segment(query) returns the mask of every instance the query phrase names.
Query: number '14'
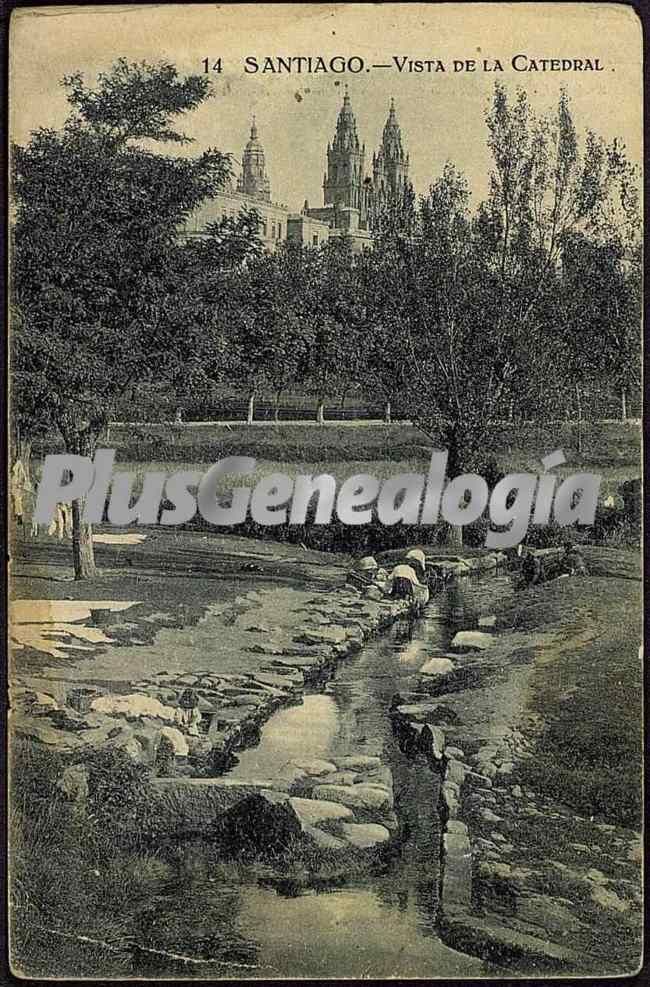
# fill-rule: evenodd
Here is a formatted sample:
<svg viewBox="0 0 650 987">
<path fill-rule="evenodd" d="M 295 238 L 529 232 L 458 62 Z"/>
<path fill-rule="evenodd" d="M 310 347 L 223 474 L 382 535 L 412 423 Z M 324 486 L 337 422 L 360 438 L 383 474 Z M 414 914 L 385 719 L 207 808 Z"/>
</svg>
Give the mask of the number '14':
<svg viewBox="0 0 650 987">
<path fill-rule="evenodd" d="M 221 73 L 222 69 L 222 60 L 220 56 L 211 66 L 213 72 Z M 203 59 L 202 65 L 203 64 L 205 73 L 209 73 L 210 69 L 210 59 L 207 57 Z"/>
</svg>

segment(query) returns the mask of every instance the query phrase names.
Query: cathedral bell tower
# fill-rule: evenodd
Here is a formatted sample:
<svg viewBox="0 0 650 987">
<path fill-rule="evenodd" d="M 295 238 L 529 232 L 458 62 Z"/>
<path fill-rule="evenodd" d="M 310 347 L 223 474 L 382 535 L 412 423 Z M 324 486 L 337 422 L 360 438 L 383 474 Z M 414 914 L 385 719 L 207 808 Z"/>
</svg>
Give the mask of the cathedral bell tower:
<svg viewBox="0 0 650 987">
<path fill-rule="evenodd" d="M 326 206 L 331 205 L 336 209 L 349 208 L 358 210 L 360 225 L 365 226 L 366 210 L 366 200 L 364 180 L 365 145 L 361 145 L 357 133 L 355 119 L 346 85 L 343 104 L 338 117 L 335 136 L 332 143 L 327 148 L 327 172 L 324 177 L 324 202 Z"/>
<path fill-rule="evenodd" d="M 382 142 L 377 152 L 373 157 L 373 182 L 375 193 L 381 196 L 403 191 L 408 181 L 409 155 L 405 153 L 403 148 L 400 128 L 396 114 L 394 100 L 391 99 L 388 117 L 384 126 Z"/>
<path fill-rule="evenodd" d="M 238 182 L 237 191 L 251 197 L 269 202 L 271 201 L 270 182 L 266 174 L 264 149 L 259 141 L 255 117 L 253 117 L 249 140 L 243 152 L 242 167 L 242 175 Z"/>
</svg>

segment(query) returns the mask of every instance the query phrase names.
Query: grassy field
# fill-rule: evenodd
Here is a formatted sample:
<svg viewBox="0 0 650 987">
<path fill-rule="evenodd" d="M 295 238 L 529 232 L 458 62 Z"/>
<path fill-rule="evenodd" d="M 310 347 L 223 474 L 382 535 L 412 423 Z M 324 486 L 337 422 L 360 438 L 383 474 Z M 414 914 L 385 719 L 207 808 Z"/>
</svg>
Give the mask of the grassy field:
<svg viewBox="0 0 650 987">
<path fill-rule="evenodd" d="M 252 485 L 263 475 L 278 471 L 283 473 L 293 464 L 292 473 L 331 473 L 339 482 L 356 473 L 370 473 L 382 479 L 401 472 L 426 472 L 434 444 L 420 431 L 410 426 L 361 425 L 357 427 L 334 425 L 270 425 L 253 426 L 181 426 L 113 427 L 101 444 L 115 449 L 118 468 L 140 474 L 146 470 L 176 471 L 181 470 L 204 470 L 218 460 L 230 456 L 249 456 L 258 460 L 258 468 L 249 481 Z M 504 473 L 515 471 L 540 472 L 542 456 L 558 448 L 564 449 L 567 464 L 555 471 L 564 476 L 581 468 L 599 472 L 604 476 L 603 495 L 608 496 L 623 481 L 640 474 L 641 429 L 636 425 L 618 423 L 584 426 L 582 453 L 577 452 L 577 432 L 573 424 L 554 427 L 528 426 L 520 428 L 496 427 L 485 449 L 485 461 Z M 46 453 L 57 451 L 56 442 L 35 448 L 36 459 Z"/>
<path fill-rule="evenodd" d="M 269 463 L 316 464 L 321 471 L 326 463 L 424 463 L 428 461 L 433 443 L 417 428 L 399 425 L 266 425 L 244 426 L 168 426 L 162 425 L 113 427 L 101 444 L 116 449 L 118 461 L 156 462 L 207 464 L 229 455 L 253 456 Z M 563 449 L 571 467 L 578 465 L 605 468 L 639 468 L 641 429 L 633 424 L 611 423 L 583 426 L 582 453 L 577 452 L 578 433 L 575 425 L 560 424 L 556 426 L 495 426 L 485 449 L 486 459 L 494 457 L 499 466 L 536 471 L 540 468 L 540 457 L 557 448 Z M 57 441 L 51 440 L 35 450 L 38 454 L 57 451 Z"/>
<path fill-rule="evenodd" d="M 226 493 L 235 486 L 254 486 L 263 476 L 278 472 L 294 476 L 326 473 L 335 476 L 338 488 L 344 480 L 358 473 L 370 474 L 381 480 L 402 473 L 427 473 L 433 444 L 423 433 L 410 426 L 360 425 L 269 425 L 243 426 L 180 426 L 114 427 L 101 445 L 116 448 L 116 470 L 134 472 L 139 479 L 147 470 L 170 474 L 179 471 L 205 472 L 215 462 L 229 456 L 248 456 L 257 460 L 256 470 L 248 477 L 223 475 L 219 488 Z M 568 463 L 554 472 L 561 477 L 582 470 L 602 474 L 601 500 L 618 493 L 621 482 L 640 475 L 640 428 L 631 424 L 613 423 L 584 427 L 581 453 L 576 452 L 576 428 L 570 424 L 553 427 L 528 426 L 524 428 L 494 427 L 490 442 L 486 446 L 482 472 L 491 487 L 499 476 L 515 471 L 540 473 L 542 456 L 562 447 Z M 269 528 L 257 526 L 238 528 L 237 534 L 294 542 L 325 551 L 374 552 L 422 541 L 422 530 L 411 531 L 401 524 L 390 529 L 376 522 L 367 528 L 343 526 L 340 532 L 310 524 L 298 531 L 296 525 Z M 606 540 L 624 544 L 638 540 L 638 534 L 609 514 L 606 520 Z M 485 543 L 485 518 L 465 530 L 467 546 Z M 562 531 L 534 529 L 535 544 L 553 544 L 562 539 Z M 427 529 L 425 542 L 438 545 L 445 539 L 445 525 L 438 525 L 439 530 Z M 56 446 L 42 446 L 34 450 L 35 464 L 44 453 L 55 451 Z M 595 531 L 596 540 L 603 541 L 603 533 Z"/>
</svg>

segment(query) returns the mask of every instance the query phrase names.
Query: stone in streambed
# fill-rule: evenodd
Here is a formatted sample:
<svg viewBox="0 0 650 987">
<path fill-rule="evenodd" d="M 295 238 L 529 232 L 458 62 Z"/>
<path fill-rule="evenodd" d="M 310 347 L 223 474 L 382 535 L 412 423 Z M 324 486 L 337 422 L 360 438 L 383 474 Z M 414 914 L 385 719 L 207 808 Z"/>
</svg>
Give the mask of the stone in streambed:
<svg viewBox="0 0 650 987">
<path fill-rule="evenodd" d="M 350 786 L 334 785 L 318 785 L 312 790 L 313 798 L 340 803 L 349 807 L 367 812 L 391 810 L 393 806 L 393 796 L 384 789 L 365 784 L 355 784 Z"/>
<path fill-rule="evenodd" d="M 454 663 L 449 658 L 441 658 L 435 657 L 428 660 L 419 670 L 419 674 L 423 676 L 435 678 L 440 677 L 444 677 L 454 671 L 455 667 Z"/>
<path fill-rule="evenodd" d="M 342 770 L 365 771 L 374 768 L 380 767 L 382 763 L 380 758 L 376 756 L 357 754 L 347 755 L 334 757 L 331 759 L 334 763 L 336 767 Z"/>
<path fill-rule="evenodd" d="M 189 755 L 189 747 L 186 739 L 179 729 L 167 726 L 160 729 L 160 736 L 167 739 L 175 756 L 185 756 Z"/>
<path fill-rule="evenodd" d="M 613 891 L 600 886 L 592 887 L 591 896 L 596 903 L 602 907 L 622 913 L 628 911 L 630 907 L 630 902 L 621 898 Z"/>
<path fill-rule="evenodd" d="M 591 868 L 584 873 L 586 878 L 596 884 L 603 885 L 607 883 L 608 879 L 603 872 L 595 868 Z"/>
<path fill-rule="evenodd" d="M 318 777 L 318 784 L 331 785 L 343 785 L 347 786 L 352 785 L 363 779 L 357 772 L 336 771 L 331 774 L 323 775 Z"/>
<path fill-rule="evenodd" d="M 324 850 L 343 850 L 347 845 L 345 841 L 334 835 L 309 824 L 303 825 L 303 833 L 314 841 L 318 848 Z"/>
<path fill-rule="evenodd" d="M 490 615 L 488 616 L 484 616 L 479 618 L 478 623 L 478 628 L 482 630 L 492 630 L 496 629 L 497 623 L 497 617 L 494 615 Z"/>
<path fill-rule="evenodd" d="M 269 672 L 264 672 L 260 671 L 253 674 L 249 677 L 255 682 L 264 685 L 268 685 L 279 689 L 286 690 L 292 688 L 292 684 L 287 681 L 287 677 L 281 674 L 276 674 Z"/>
<path fill-rule="evenodd" d="M 390 833 L 388 829 L 380 824 L 362 823 L 343 823 L 341 827 L 342 832 L 345 838 L 351 845 L 361 849 L 368 849 L 385 842 L 390 839 Z"/>
<path fill-rule="evenodd" d="M 289 802 L 303 825 L 316 826 L 320 823 L 354 818 L 353 811 L 348 807 L 337 802 L 318 799 L 311 799 L 295 797 L 290 797 Z"/>
<path fill-rule="evenodd" d="M 366 784 L 378 786 L 384 788 L 389 792 L 393 792 L 393 778 L 392 773 L 389 767 L 385 765 L 380 765 L 363 773 L 363 777 L 360 772 L 355 779 L 359 782 L 365 782 Z"/>
<path fill-rule="evenodd" d="M 176 718 L 176 711 L 174 707 L 165 706 L 157 700 L 146 694 L 140 693 L 133 693 L 125 695 L 113 695 L 109 694 L 101 696 L 91 701 L 90 706 L 93 711 L 114 716 L 122 716 L 128 719 L 136 719 L 144 717 L 152 717 L 173 723 Z"/>
<path fill-rule="evenodd" d="M 312 758 L 314 759 L 296 759 L 290 763 L 304 770 L 306 774 L 313 776 L 327 775 L 336 771 L 336 765 L 330 761 L 322 759 Z"/>
<path fill-rule="evenodd" d="M 481 877 L 489 879 L 508 880 L 512 875 L 512 868 L 510 864 L 502 862 L 481 860 L 478 866 L 478 872 Z"/>
<path fill-rule="evenodd" d="M 449 758 L 446 769 L 446 779 L 459 785 L 462 785 L 469 770 L 467 766 L 462 762 L 452 758 Z"/>
<path fill-rule="evenodd" d="M 494 646 L 495 640 L 493 635 L 479 631 L 465 630 L 457 633 L 452 640 L 450 647 L 452 651 L 482 651 Z"/>
<path fill-rule="evenodd" d="M 439 711 L 440 707 L 437 703 L 429 702 L 421 703 L 409 703 L 398 706 L 394 713 L 413 722 L 426 723 L 435 723 L 440 721 Z"/>
</svg>

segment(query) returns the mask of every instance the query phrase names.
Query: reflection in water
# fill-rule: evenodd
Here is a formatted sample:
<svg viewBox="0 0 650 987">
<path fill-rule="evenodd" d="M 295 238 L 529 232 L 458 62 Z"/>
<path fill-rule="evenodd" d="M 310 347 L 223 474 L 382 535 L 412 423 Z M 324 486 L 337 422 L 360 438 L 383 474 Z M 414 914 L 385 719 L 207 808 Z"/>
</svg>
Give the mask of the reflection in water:
<svg viewBox="0 0 650 987">
<path fill-rule="evenodd" d="M 242 925 L 260 943 L 258 976 L 290 976 L 300 978 L 371 978 L 479 975 L 483 968 L 479 961 L 455 952 L 442 944 L 418 936 L 408 910 L 387 908 L 382 900 L 364 889 L 349 888 L 329 893 L 281 899 L 262 889 L 246 894 L 240 917 Z"/>
<path fill-rule="evenodd" d="M 435 923 L 438 899 L 439 859 L 438 779 L 423 759 L 408 760 L 395 742 L 387 714 L 393 694 L 415 690 L 420 666 L 433 654 L 444 652 L 460 621 L 467 628 L 482 614 L 492 613 L 496 601 L 513 593 L 508 577 L 490 577 L 483 581 L 465 580 L 433 600 L 422 620 L 399 623 L 387 637 L 369 643 L 362 651 L 342 664 L 325 694 L 305 696 L 304 704 L 278 712 L 262 729 L 259 746 L 241 753 L 232 777 L 270 778 L 289 760 L 309 757 L 326 758 L 351 753 L 377 754 L 392 767 L 397 811 L 403 827 L 403 842 L 383 872 L 354 878 L 345 887 L 287 897 L 243 879 L 207 884 L 204 872 L 156 904 L 159 925 L 181 953 L 215 958 L 215 966 L 183 968 L 183 977 L 263 977 L 324 978 L 459 977 L 486 976 L 482 962 L 449 949 L 437 937 Z M 151 971 L 150 958 L 137 967 L 138 976 Z M 179 972 L 163 965 L 155 970 L 159 976 Z M 228 962 L 241 963 L 237 970 L 228 968 Z"/>
<path fill-rule="evenodd" d="M 334 700 L 329 694 L 307 695 L 301 705 L 280 710 L 263 727 L 261 740 L 257 747 L 242 751 L 238 755 L 239 763 L 229 772 L 228 777 L 239 778 L 270 778 L 289 761 L 305 757 L 323 758 L 331 751 L 338 724 L 338 711 Z"/>
</svg>

